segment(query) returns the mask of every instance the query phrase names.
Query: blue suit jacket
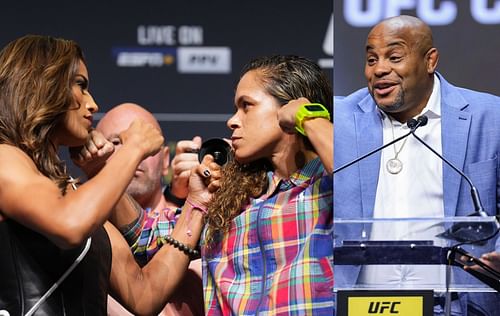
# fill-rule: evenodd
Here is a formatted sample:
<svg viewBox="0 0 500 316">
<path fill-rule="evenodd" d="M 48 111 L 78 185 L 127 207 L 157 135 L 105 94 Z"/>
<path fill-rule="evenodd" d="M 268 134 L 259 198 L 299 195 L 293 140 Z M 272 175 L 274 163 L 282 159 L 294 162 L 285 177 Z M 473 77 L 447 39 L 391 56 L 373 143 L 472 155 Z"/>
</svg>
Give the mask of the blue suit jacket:
<svg viewBox="0 0 500 316">
<path fill-rule="evenodd" d="M 500 149 L 500 97 L 453 86 L 438 74 L 441 85 L 442 153 L 450 162 L 467 174 L 478 189 L 485 211 L 491 215 L 499 214 L 500 206 L 500 160 L 498 156 Z M 366 87 L 344 98 L 335 98 L 334 127 L 335 125 L 334 154 L 335 167 L 339 167 L 382 145 L 383 140 L 381 120 L 375 104 Z M 334 176 L 334 206 L 335 218 L 363 217 L 372 218 L 381 156 L 379 152 L 341 171 Z M 461 176 L 443 162 L 444 216 L 467 216 L 474 211 L 468 184 Z M 335 273 L 335 282 L 354 283 L 359 273 L 359 268 L 353 267 L 349 269 L 339 267 Z M 495 308 L 500 308 L 497 302 Z"/>
</svg>

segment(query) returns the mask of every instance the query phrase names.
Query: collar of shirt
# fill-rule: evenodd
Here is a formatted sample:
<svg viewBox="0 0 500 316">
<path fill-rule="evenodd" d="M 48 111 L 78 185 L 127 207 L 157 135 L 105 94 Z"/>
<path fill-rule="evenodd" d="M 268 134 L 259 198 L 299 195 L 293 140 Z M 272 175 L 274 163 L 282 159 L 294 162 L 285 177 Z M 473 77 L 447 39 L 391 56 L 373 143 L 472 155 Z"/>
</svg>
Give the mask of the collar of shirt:
<svg viewBox="0 0 500 316">
<path fill-rule="evenodd" d="M 264 200 L 275 194 L 276 192 L 288 190 L 292 187 L 296 186 L 300 186 L 309 181 L 317 176 L 321 176 L 324 172 L 324 168 L 319 157 L 318 157 L 308 162 L 301 168 L 294 172 L 289 178 L 285 179 L 281 179 L 276 176 L 272 171 L 268 173 L 269 188 L 267 192 L 256 200 Z"/>
</svg>

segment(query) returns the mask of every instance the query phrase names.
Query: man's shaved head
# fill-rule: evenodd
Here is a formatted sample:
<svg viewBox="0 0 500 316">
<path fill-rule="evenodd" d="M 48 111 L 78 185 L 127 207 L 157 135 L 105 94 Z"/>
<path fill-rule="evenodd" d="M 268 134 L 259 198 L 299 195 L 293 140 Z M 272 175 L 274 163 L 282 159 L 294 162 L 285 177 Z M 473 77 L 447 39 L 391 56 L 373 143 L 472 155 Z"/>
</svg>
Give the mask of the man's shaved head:
<svg viewBox="0 0 500 316">
<path fill-rule="evenodd" d="M 373 27 L 368 36 L 369 39 L 372 36 L 380 36 L 380 34 L 398 34 L 407 33 L 412 40 L 412 44 L 414 48 L 419 50 L 421 53 L 425 54 L 429 49 L 433 47 L 433 38 L 431 28 L 421 20 L 415 17 L 406 15 L 402 15 L 400 16 L 392 17 L 385 19 Z"/>
</svg>

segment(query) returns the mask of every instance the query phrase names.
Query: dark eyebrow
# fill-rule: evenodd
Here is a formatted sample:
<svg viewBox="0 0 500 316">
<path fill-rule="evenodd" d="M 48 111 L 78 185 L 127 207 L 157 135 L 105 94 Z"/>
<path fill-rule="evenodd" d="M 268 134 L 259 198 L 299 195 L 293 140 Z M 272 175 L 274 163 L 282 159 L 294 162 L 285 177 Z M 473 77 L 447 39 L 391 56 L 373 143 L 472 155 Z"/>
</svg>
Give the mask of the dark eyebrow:
<svg viewBox="0 0 500 316">
<path fill-rule="evenodd" d="M 387 44 L 387 47 L 393 48 L 394 47 L 400 46 L 401 47 L 408 46 L 405 41 L 399 40 L 395 41 L 394 41 Z M 368 53 L 368 51 L 373 49 L 373 46 L 372 46 L 368 44 L 366 46 L 366 50 Z"/>
<path fill-rule="evenodd" d="M 235 100 L 235 104 L 237 104 L 242 100 L 244 96 L 240 96 Z"/>
<path fill-rule="evenodd" d="M 398 41 L 391 42 L 386 46 L 390 47 L 399 46 L 408 46 L 406 42 L 404 41 L 400 41 L 400 40 Z"/>
<path fill-rule="evenodd" d="M 237 106 L 242 102 L 248 99 L 249 98 L 245 95 L 243 95 L 239 96 L 236 100 L 235 105 Z"/>
</svg>

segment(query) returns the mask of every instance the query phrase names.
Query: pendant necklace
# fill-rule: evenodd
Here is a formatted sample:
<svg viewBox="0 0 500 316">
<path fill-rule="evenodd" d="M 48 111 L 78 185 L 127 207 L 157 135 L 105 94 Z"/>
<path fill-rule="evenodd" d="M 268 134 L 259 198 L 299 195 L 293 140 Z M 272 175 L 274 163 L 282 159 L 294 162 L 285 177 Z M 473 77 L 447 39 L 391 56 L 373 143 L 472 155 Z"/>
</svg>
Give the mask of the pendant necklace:
<svg viewBox="0 0 500 316">
<path fill-rule="evenodd" d="M 405 145 L 408 138 L 405 138 L 399 150 L 397 150 L 396 145 L 396 143 L 393 144 L 394 152 L 395 156 L 387 161 L 386 166 L 387 171 L 392 174 L 396 174 L 400 173 L 403 167 L 403 163 L 398 159 L 398 156 L 401 151 Z M 393 140 L 395 139 L 394 126 L 391 118 L 389 116 L 389 118 L 391 125 Z"/>
</svg>

